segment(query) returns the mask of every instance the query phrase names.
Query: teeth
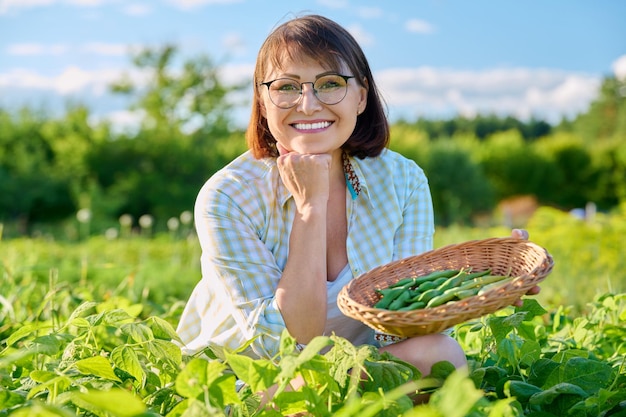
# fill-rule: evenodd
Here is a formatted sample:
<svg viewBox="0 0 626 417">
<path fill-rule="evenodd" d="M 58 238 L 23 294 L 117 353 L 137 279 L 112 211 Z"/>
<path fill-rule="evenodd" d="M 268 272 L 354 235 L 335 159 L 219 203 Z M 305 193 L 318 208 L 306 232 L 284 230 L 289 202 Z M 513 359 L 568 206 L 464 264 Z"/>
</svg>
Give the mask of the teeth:
<svg viewBox="0 0 626 417">
<path fill-rule="evenodd" d="M 303 130 L 307 130 L 320 129 L 325 128 L 331 125 L 331 123 L 327 121 L 323 121 L 325 122 L 320 122 L 308 124 L 302 123 L 297 123 L 293 125 L 296 129 Z"/>
</svg>

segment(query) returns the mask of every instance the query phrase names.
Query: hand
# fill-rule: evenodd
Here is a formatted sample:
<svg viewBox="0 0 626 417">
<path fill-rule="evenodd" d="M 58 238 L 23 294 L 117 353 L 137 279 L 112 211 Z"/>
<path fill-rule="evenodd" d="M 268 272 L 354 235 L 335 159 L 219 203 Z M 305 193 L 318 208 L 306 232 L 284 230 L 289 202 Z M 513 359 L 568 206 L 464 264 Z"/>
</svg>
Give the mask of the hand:
<svg viewBox="0 0 626 417">
<path fill-rule="evenodd" d="M 307 205 L 323 204 L 325 208 L 328 201 L 330 190 L 330 178 L 331 156 L 328 154 L 299 154 L 295 152 L 289 151 L 277 142 L 277 146 L 280 155 L 277 159 L 277 165 L 281 179 L 286 188 L 290 191 L 296 203 L 298 210 L 302 210 Z"/>
<path fill-rule="evenodd" d="M 523 229 L 513 229 L 511 235 L 512 237 L 525 240 L 528 240 L 529 234 L 527 230 Z M 526 294 L 527 295 L 537 295 L 540 291 L 540 286 L 535 286 L 530 288 Z M 515 306 L 520 307 L 524 304 L 522 299 L 518 299 L 512 304 Z"/>
</svg>

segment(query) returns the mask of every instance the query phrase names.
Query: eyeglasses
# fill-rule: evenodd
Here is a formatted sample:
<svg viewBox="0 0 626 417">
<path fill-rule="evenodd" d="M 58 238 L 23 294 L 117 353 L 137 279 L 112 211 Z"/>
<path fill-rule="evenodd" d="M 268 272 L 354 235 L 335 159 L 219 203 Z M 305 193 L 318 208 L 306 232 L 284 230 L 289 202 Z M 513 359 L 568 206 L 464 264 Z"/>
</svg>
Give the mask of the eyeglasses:
<svg viewBox="0 0 626 417">
<path fill-rule="evenodd" d="M 301 100 L 304 84 L 311 84 L 314 93 L 318 100 L 327 105 L 333 105 L 342 101 L 347 94 L 348 80 L 355 77 L 337 74 L 328 74 L 319 78 L 314 82 L 299 82 L 293 79 L 287 78 L 281 78 L 259 84 L 267 86 L 270 99 L 274 105 L 285 110 L 293 107 Z"/>
</svg>

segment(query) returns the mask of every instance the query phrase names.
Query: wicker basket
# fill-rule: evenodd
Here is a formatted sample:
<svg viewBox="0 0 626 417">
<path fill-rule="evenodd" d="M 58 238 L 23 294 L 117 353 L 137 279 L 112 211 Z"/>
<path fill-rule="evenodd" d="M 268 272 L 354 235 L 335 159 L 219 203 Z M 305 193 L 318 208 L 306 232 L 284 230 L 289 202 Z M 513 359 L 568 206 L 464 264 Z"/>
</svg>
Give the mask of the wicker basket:
<svg viewBox="0 0 626 417">
<path fill-rule="evenodd" d="M 409 257 L 377 267 L 353 280 L 342 289 L 338 296 L 338 306 L 345 315 L 361 321 L 374 329 L 387 334 L 405 337 L 409 337 L 440 332 L 462 322 L 495 312 L 513 303 L 545 278 L 553 268 L 553 259 L 545 249 L 531 242 L 513 238 L 491 238 L 450 245 L 418 255 Z M 421 276 L 436 270 L 470 268 L 474 271 L 484 271 L 491 268 L 491 274 L 513 276 L 517 278 L 482 294 L 435 307 L 408 311 L 393 311 L 371 307 L 382 297 L 375 290 L 385 288 L 403 278 Z"/>
</svg>

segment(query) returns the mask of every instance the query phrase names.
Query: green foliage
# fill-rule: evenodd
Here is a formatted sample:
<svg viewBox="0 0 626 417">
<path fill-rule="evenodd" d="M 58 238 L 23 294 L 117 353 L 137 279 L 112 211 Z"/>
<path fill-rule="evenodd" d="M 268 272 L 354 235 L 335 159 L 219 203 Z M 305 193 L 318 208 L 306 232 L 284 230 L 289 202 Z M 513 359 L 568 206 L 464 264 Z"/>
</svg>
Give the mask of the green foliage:
<svg viewBox="0 0 626 417">
<path fill-rule="evenodd" d="M 596 143 L 608 139 L 620 139 L 622 142 L 626 136 L 626 79 L 618 79 L 613 76 L 608 76 L 602 82 L 597 97 L 591 104 L 588 111 L 578 116 L 572 123 L 572 127 L 566 127 L 579 133 L 587 143 Z"/>
<path fill-rule="evenodd" d="M 370 346 L 355 346 L 336 336 L 315 338 L 300 352 L 294 339 L 284 332 L 278 357 L 270 359 L 253 359 L 238 352 L 206 350 L 206 355 L 183 357 L 171 322 L 149 313 L 150 308 L 120 295 L 105 298 L 95 287 L 66 286 L 52 279 L 42 301 L 32 311 L 28 292 L 17 291 L 20 285 L 10 277 L 0 283 L 2 297 L 0 349 L 0 416 L 107 416 L 118 417 L 207 415 L 216 416 L 276 416 L 303 413 L 319 416 L 460 416 L 599 416 L 620 415 L 626 396 L 626 294 L 605 294 L 596 298 L 585 315 L 570 315 L 563 306 L 549 312 L 533 299 L 526 299 L 522 307 L 512 308 L 457 326 L 455 336 L 467 352 L 470 368 L 457 371 L 447 362 L 436 364 L 430 376 L 422 376 L 416 368 Z M 416 393 L 430 393 L 430 402 L 414 406 L 409 396 Z M 260 392 L 275 390 L 262 406 Z M 297 389 L 288 388 L 298 378 L 305 383 Z M 169 318 L 175 322 L 179 316 L 175 314 Z"/>
<path fill-rule="evenodd" d="M 487 179 L 480 167 L 472 162 L 469 154 L 462 150 L 459 145 L 451 141 L 436 141 L 430 147 L 428 156 L 423 164 L 432 192 L 436 223 L 445 225 L 454 223 L 471 224 L 472 216 L 477 213 L 490 211 L 495 203 L 491 184 Z"/>
<path fill-rule="evenodd" d="M 532 194 L 537 196 L 540 201 L 551 202 L 551 192 L 556 189 L 557 184 L 553 174 L 555 170 L 554 165 L 524 141 L 517 131 L 508 131 L 493 135 L 483 143 L 478 151 L 480 163 L 494 188 L 498 200 L 517 195 Z"/>
<path fill-rule="evenodd" d="M 173 331 L 192 286 L 197 282 L 199 249 L 196 240 L 174 235 L 153 237 L 127 236 L 113 241 L 93 237 L 79 245 L 40 239 L 0 240 L 0 335 L 0 416 L 69 416 L 147 416 L 226 415 L 226 407 L 235 416 L 275 416 L 303 411 L 322 416 L 562 416 L 608 416 L 622 413 L 626 388 L 626 294 L 626 280 L 621 241 L 626 230 L 626 208 L 585 221 L 551 209 L 541 209 L 530 222 L 531 239 L 549 249 L 555 260 L 555 269 L 542 285 L 542 292 L 536 299 L 554 307 L 545 308 L 533 297 L 520 306 L 457 326 L 455 335 L 467 352 L 470 368 L 456 373 L 447 362 L 435 365 L 431 375 L 423 376 L 412 366 L 367 346 L 354 346 L 339 337 L 319 337 L 299 353 L 293 339 L 284 334 L 279 357 L 257 361 L 238 352 L 206 351 L 204 356 L 182 357 Z M 492 235 L 509 234 L 507 229 L 480 230 L 455 227 L 437 232 L 437 246 Z M 414 406 L 407 395 L 417 392 L 432 393 L 430 402 Z M 258 392 L 271 387 L 278 388 L 266 406 L 261 406 Z M 287 387 L 294 378 L 303 378 L 305 385 L 294 391 Z M 237 378 L 246 384 L 237 391 Z M 126 409 L 115 406 L 127 402 Z M 358 376 L 368 376 L 359 383 Z"/>
</svg>

